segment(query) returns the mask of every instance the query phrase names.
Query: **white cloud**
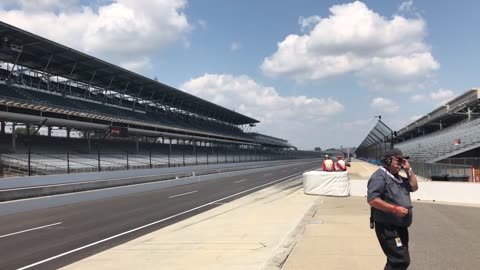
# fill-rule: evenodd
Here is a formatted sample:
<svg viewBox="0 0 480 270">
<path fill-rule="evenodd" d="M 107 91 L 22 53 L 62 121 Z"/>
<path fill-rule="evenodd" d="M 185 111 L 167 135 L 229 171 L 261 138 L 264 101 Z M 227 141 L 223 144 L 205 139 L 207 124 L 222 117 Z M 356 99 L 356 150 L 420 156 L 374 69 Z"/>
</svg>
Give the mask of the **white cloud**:
<svg viewBox="0 0 480 270">
<path fill-rule="evenodd" d="M 141 73 L 146 69 L 150 69 L 152 66 L 150 59 L 147 57 L 141 57 L 143 58 L 135 59 L 130 61 L 124 62 L 121 65 L 122 67 L 128 70 L 135 71 L 133 72 Z"/>
<path fill-rule="evenodd" d="M 317 23 L 321 21 L 321 17 L 316 15 L 315 16 L 311 16 L 306 18 L 302 16 L 300 17 L 299 18 L 298 23 L 300 24 L 302 32 L 311 31 L 311 30 Z"/>
<path fill-rule="evenodd" d="M 74 7 L 80 0 L 2 0 L 0 6 L 4 6 L 9 9 L 16 9 L 27 10 L 31 12 L 48 10 L 51 11 L 57 11 L 66 9 Z"/>
<path fill-rule="evenodd" d="M 340 128 L 345 129 L 355 130 L 366 129 L 371 130 L 372 127 L 374 122 L 376 123 L 375 118 L 371 117 L 373 118 L 366 119 L 362 119 L 345 122 L 341 124 Z"/>
<path fill-rule="evenodd" d="M 15 7 L 0 9 L 0 18 L 8 23 L 46 37 L 60 43 L 116 63 L 121 65 L 130 63 L 134 61 L 138 63 L 143 61 L 147 65 L 149 61 L 137 60 L 146 58 L 160 49 L 181 39 L 184 34 L 190 31 L 191 27 L 183 10 L 186 5 L 186 0 L 123 0 L 103 1 L 97 6 L 78 6 L 77 1 L 41 0 L 29 1 L 23 0 Z M 37 10 L 30 7 L 38 3 L 42 8 Z M 69 9 L 63 10 L 62 5 L 69 5 Z"/>
<path fill-rule="evenodd" d="M 456 97 L 457 94 L 452 90 L 448 89 L 439 89 L 439 90 L 424 94 L 417 94 L 410 97 L 410 101 L 413 103 L 422 103 L 429 104 L 435 106 L 437 106 L 442 105 Z"/>
<path fill-rule="evenodd" d="M 430 48 L 424 41 L 426 30 L 425 22 L 421 18 L 409 19 L 395 14 L 390 20 L 368 9 L 364 3 L 358 1 L 351 4 L 335 5 L 330 8 L 331 15 L 327 18 L 313 17 L 312 21 L 305 19 L 300 21 L 302 27 L 318 19 L 318 22 L 311 31 L 303 35 L 290 34 L 283 41 L 279 42 L 277 51 L 272 55 L 264 59 L 261 68 L 266 75 L 273 76 L 287 76 L 301 82 L 305 81 L 318 80 L 345 74 L 354 74 L 359 79 L 359 83 L 369 89 L 379 91 L 387 89 L 395 91 L 408 91 L 424 88 L 431 78 L 434 71 L 440 66 L 430 53 Z"/>
<path fill-rule="evenodd" d="M 398 104 L 389 99 L 381 97 L 377 97 L 373 99 L 371 103 L 371 107 L 379 111 L 383 112 L 392 113 L 398 111 L 399 107 L 400 108 Z"/>
<path fill-rule="evenodd" d="M 421 118 L 422 117 L 424 116 L 422 115 L 414 115 L 409 118 L 410 122 L 413 122 Z"/>
<path fill-rule="evenodd" d="M 456 95 L 452 90 L 446 89 L 439 89 L 438 91 L 430 93 L 430 96 L 433 101 L 439 105 L 442 105 L 454 98 Z"/>
<path fill-rule="evenodd" d="M 409 1 L 405 1 L 401 3 L 398 9 L 399 12 L 410 12 L 412 10 L 413 6 L 413 0 L 407 0 Z"/>
<path fill-rule="evenodd" d="M 230 51 L 235 51 L 239 50 L 242 46 L 241 43 L 234 41 L 236 42 L 232 42 L 230 46 Z"/>
<path fill-rule="evenodd" d="M 297 146 L 308 145 L 316 145 L 319 138 L 324 131 L 321 123 L 328 121 L 335 115 L 344 111 L 344 106 L 337 101 L 331 98 L 314 98 L 303 96 L 283 96 L 278 93 L 275 88 L 267 86 L 263 86 L 247 76 L 234 76 L 226 74 L 206 74 L 200 77 L 192 79 L 182 84 L 179 88 L 199 97 L 257 119 L 262 122 L 255 129 L 266 134 L 287 139 Z"/>
<path fill-rule="evenodd" d="M 427 97 L 425 95 L 419 94 L 418 94 L 411 96 L 410 99 L 411 102 L 416 103 L 423 102 L 427 100 Z"/>
</svg>

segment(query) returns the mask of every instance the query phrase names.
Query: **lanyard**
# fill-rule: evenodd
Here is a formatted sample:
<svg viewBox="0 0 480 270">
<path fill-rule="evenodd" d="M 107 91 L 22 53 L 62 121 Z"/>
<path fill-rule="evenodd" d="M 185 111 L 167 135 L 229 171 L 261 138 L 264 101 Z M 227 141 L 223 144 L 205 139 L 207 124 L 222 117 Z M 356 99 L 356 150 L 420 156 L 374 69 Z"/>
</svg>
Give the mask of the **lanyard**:
<svg viewBox="0 0 480 270">
<path fill-rule="evenodd" d="M 404 183 L 403 182 L 402 180 L 396 177 L 383 167 L 379 168 L 381 169 L 391 178 L 396 182 L 400 184 Z"/>
</svg>

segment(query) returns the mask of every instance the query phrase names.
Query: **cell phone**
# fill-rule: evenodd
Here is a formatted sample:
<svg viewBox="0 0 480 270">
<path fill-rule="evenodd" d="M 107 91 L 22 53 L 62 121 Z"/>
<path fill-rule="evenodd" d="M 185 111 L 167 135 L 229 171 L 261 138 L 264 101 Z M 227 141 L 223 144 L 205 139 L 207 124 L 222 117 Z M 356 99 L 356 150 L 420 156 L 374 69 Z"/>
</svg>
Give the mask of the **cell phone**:
<svg viewBox="0 0 480 270">
<path fill-rule="evenodd" d="M 404 208 L 408 209 L 412 209 L 414 207 L 412 206 L 407 206 Z"/>
</svg>

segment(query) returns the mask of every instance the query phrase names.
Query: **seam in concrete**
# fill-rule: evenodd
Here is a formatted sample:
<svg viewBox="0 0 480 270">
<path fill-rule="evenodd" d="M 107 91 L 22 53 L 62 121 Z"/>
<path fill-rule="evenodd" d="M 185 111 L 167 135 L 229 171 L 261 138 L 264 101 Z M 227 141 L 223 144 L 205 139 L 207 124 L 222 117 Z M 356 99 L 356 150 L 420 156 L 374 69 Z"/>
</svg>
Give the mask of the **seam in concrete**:
<svg viewBox="0 0 480 270">
<path fill-rule="evenodd" d="M 305 213 L 303 217 L 299 222 L 286 237 L 279 242 L 279 245 L 274 254 L 266 263 L 262 269 L 265 270 L 278 270 L 282 269 L 285 263 L 293 250 L 305 231 L 306 227 L 314 217 L 316 213 L 318 206 L 323 204 L 323 198 L 315 202 L 311 202 L 309 208 Z"/>
</svg>

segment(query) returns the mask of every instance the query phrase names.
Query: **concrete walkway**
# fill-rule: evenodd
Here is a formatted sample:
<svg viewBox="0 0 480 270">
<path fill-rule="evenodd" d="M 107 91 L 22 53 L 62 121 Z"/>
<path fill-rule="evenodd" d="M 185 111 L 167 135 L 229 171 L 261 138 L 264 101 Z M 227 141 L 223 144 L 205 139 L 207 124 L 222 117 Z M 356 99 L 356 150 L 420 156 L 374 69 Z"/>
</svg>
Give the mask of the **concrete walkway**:
<svg viewBox="0 0 480 270">
<path fill-rule="evenodd" d="M 382 269 L 385 259 L 373 231 L 368 228 L 369 209 L 364 197 L 352 197 L 342 198 L 311 196 L 304 195 L 301 179 L 275 185 L 195 216 L 72 264 L 62 269 L 187 269 L 236 269 L 240 270 L 257 269 L 290 269 Z M 376 167 L 367 163 L 353 162 L 350 170 L 352 175 L 366 179 Z"/>
<path fill-rule="evenodd" d="M 287 270 L 340 269 L 383 269 L 386 259 L 377 241 L 374 231 L 369 228 L 369 220 L 370 210 L 366 202 L 365 198 L 359 197 L 336 198 L 332 197 L 319 198 L 315 206 L 316 211 L 315 214 L 307 225 L 303 234 L 282 269 Z"/>
</svg>

